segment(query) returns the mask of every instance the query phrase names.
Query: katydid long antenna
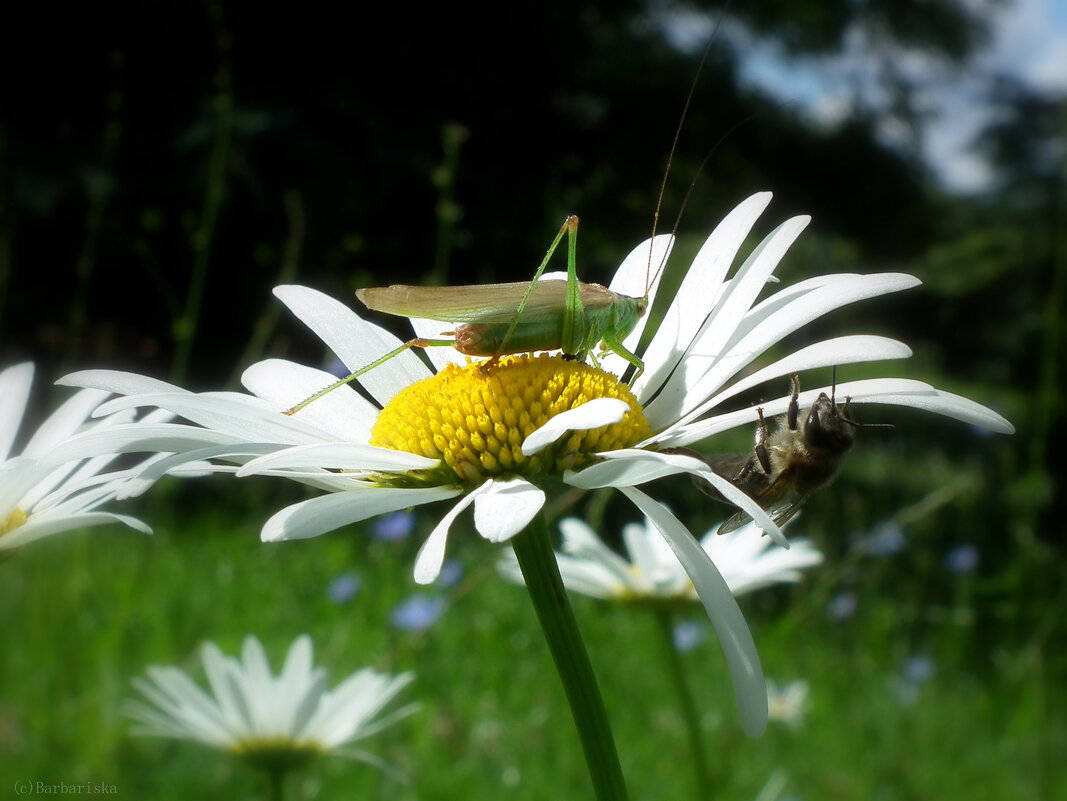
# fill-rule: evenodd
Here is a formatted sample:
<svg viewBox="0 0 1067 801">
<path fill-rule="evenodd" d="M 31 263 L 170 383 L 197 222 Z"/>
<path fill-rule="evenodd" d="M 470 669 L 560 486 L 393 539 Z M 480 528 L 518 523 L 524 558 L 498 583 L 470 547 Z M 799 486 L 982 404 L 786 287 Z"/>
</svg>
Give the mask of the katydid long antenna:
<svg viewBox="0 0 1067 801">
<path fill-rule="evenodd" d="M 653 248 L 651 241 L 655 239 L 661 214 L 666 188 L 678 146 L 698 84 L 719 29 L 732 3 L 728 0 L 720 11 L 701 56 L 688 90 L 672 141 L 659 190 L 653 217 L 649 252 L 649 258 L 646 274 L 646 294 L 665 266 L 667 258 L 665 254 L 653 275 L 652 258 Z M 738 122 L 719 137 L 701 163 L 684 197 L 672 230 L 672 235 L 676 233 L 684 211 L 698 176 L 707 162 L 725 138 L 748 119 Z"/>
</svg>

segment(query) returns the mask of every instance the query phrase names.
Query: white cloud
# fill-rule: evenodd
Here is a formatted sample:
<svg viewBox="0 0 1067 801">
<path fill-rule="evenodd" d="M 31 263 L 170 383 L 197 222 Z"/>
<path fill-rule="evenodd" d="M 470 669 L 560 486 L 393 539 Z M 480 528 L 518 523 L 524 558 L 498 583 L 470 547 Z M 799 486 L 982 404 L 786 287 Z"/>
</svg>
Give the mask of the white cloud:
<svg viewBox="0 0 1067 801">
<path fill-rule="evenodd" d="M 1067 4 L 1059 0 L 1016 0 L 999 18 L 991 52 L 985 63 L 992 70 L 1006 72 L 1019 78 L 1037 90 L 1053 93 L 1067 91 Z"/>
</svg>

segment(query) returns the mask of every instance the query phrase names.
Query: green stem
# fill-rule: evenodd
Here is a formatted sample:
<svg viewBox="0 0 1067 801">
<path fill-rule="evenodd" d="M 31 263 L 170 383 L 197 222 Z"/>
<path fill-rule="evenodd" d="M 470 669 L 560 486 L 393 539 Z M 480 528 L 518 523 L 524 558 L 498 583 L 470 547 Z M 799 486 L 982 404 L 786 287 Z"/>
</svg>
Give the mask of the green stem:
<svg viewBox="0 0 1067 801">
<path fill-rule="evenodd" d="M 566 694 L 586 759 L 596 798 L 600 801 L 625 801 L 627 793 L 613 737 L 592 668 L 565 591 L 553 550 L 546 522 L 539 514 L 512 542 L 528 590 Z"/>
<path fill-rule="evenodd" d="M 269 797 L 270 801 L 284 801 L 285 793 L 285 784 L 286 770 L 278 768 L 267 771 L 269 786 Z"/>
<path fill-rule="evenodd" d="M 709 799 L 713 797 L 711 780 L 706 759 L 707 751 L 704 744 L 697 708 L 680 655 L 675 645 L 673 636 L 674 618 L 670 611 L 660 607 L 654 613 L 660 634 L 667 666 L 686 728 L 691 752 L 698 798 Z"/>
</svg>

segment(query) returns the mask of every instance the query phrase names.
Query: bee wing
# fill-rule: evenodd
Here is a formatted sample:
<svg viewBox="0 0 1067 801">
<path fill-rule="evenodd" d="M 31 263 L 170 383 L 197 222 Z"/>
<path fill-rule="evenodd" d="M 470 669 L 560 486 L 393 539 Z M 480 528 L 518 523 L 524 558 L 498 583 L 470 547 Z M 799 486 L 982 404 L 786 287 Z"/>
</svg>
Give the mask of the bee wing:
<svg viewBox="0 0 1067 801">
<path fill-rule="evenodd" d="M 358 289 L 355 295 L 370 309 L 403 317 L 417 317 L 461 323 L 500 323 L 511 322 L 518 306 L 530 285 L 528 281 L 507 283 L 441 287 L 421 287 L 405 285 Z M 545 280 L 537 283 L 524 308 L 523 316 L 534 318 L 550 314 L 562 314 L 566 301 L 567 281 Z M 599 284 L 579 283 L 583 306 L 590 308 L 609 305 L 616 295 Z"/>
<path fill-rule="evenodd" d="M 685 455 L 692 455 L 708 464 L 713 472 L 737 485 L 736 478 L 744 471 L 751 461 L 752 457 L 746 454 L 715 454 L 703 456 L 694 452 L 689 452 Z M 725 503 L 729 503 L 713 485 L 706 480 L 694 475 L 693 482 L 702 492 L 716 500 Z"/>
<path fill-rule="evenodd" d="M 804 500 L 803 496 L 796 498 L 792 503 L 786 506 L 776 513 L 772 514 L 772 518 L 776 525 L 780 527 L 784 525 L 795 516 Z"/>
<path fill-rule="evenodd" d="M 722 535 L 734 531 L 753 520 L 750 515 L 743 511 L 738 511 L 722 523 L 717 530 L 717 534 Z"/>
<path fill-rule="evenodd" d="M 761 492 L 753 498 L 770 516 L 777 526 L 782 526 L 796 514 L 806 497 L 790 490 L 785 475 L 779 477 Z M 717 534 L 724 534 L 735 530 L 753 520 L 745 511 L 738 511 L 719 526 Z"/>
</svg>

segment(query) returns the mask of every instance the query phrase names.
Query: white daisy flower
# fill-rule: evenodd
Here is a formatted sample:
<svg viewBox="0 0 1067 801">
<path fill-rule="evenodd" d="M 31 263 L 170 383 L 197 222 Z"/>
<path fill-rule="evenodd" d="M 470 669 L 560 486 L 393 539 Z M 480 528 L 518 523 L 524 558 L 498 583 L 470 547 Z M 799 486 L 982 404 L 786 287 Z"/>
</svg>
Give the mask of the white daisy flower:
<svg viewBox="0 0 1067 801">
<path fill-rule="evenodd" d="M 87 417 L 108 397 L 108 392 L 86 389 L 74 394 L 44 421 L 17 455 L 11 454 L 27 408 L 35 366 L 28 362 L 0 370 L 0 554 L 48 536 L 65 531 L 116 522 L 149 534 L 152 529 L 133 517 L 98 510 L 100 506 L 112 500 L 121 492 L 124 481 L 140 469 L 104 472 L 116 456 L 96 451 L 88 458 L 70 460 L 56 453 L 56 448 L 80 430 L 105 430 L 132 419 L 130 412 L 86 424 Z"/>
<path fill-rule="evenodd" d="M 630 365 L 615 353 L 602 358 L 599 369 L 559 357 L 506 357 L 489 368 L 443 346 L 425 349 L 433 370 L 409 349 L 358 378 L 373 403 L 350 386 L 340 387 L 290 416 L 279 415 L 334 381 L 333 375 L 283 360 L 268 360 L 249 367 L 242 380 L 253 395 L 195 394 L 152 379 L 102 370 L 69 375 L 62 383 L 96 387 L 127 396 L 104 404 L 103 412 L 148 405 L 167 409 L 197 425 L 148 427 L 70 443 L 71 452 L 152 449 L 177 453 L 145 473 L 142 488 L 185 459 L 218 458 L 242 465 L 237 473 L 284 475 L 330 492 L 279 511 L 262 528 L 264 541 L 309 538 L 357 521 L 436 500 L 459 498 L 425 541 L 415 561 L 416 582 L 432 583 L 443 563 L 449 529 L 460 513 L 473 504 L 475 529 L 489 542 L 504 542 L 523 530 L 544 505 L 546 480 L 557 480 L 582 489 L 616 487 L 640 509 L 667 540 L 688 573 L 728 653 L 747 732 L 761 731 L 766 719 L 766 695 L 753 642 L 728 586 L 683 524 L 636 486 L 673 473 L 695 473 L 753 518 L 757 526 L 785 545 L 780 529 L 754 501 L 696 457 L 661 452 L 758 419 L 755 408 L 714 416 L 719 404 L 756 385 L 806 369 L 910 356 L 907 346 L 879 336 L 845 336 L 813 344 L 741 378 L 741 370 L 805 323 L 848 303 L 916 286 L 919 280 L 903 274 L 821 276 L 780 289 L 757 302 L 776 265 L 808 222 L 807 216 L 787 220 L 764 239 L 728 281 L 726 272 L 771 195 L 762 192 L 741 203 L 714 231 L 696 257 L 650 343 L 641 355 L 646 369 L 631 386 L 620 379 Z M 308 288 L 284 285 L 274 292 L 352 370 L 360 369 L 400 346 L 402 342 L 337 301 Z M 975 403 L 908 379 L 880 379 L 837 386 L 856 403 L 875 402 L 916 406 L 996 431 L 1013 430 L 1001 416 Z M 644 295 L 647 267 L 666 259 L 673 237 L 662 235 L 636 248 L 623 263 L 609 288 L 632 297 Z M 438 337 L 446 323 L 414 320 L 416 335 Z M 648 317 L 643 317 L 622 344 L 634 353 Z M 788 396 L 761 405 L 768 416 L 786 411 Z M 810 404 L 821 390 L 803 392 L 799 402 Z"/>
<path fill-rule="evenodd" d="M 296 638 L 290 647 L 280 674 L 273 675 L 261 642 L 250 634 L 244 641 L 241 660 L 224 655 L 213 642 L 203 644 L 201 655 L 211 692 L 205 691 L 179 667 L 148 667 L 146 679 L 136 678 L 133 684 L 148 702 L 129 701 L 125 712 L 140 724 L 133 731 L 138 734 L 190 740 L 231 752 L 272 773 L 298 767 L 321 754 L 335 753 L 380 765 L 380 761 L 366 752 L 342 747 L 371 736 L 415 710 L 411 704 L 381 718 L 377 715 L 413 678 L 412 672 L 391 676 L 366 667 L 352 674 L 332 690 L 327 690 L 327 671 L 313 664 L 312 640 L 306 634 Z"/>
<path fill-rule="evenodd" d="M 657 528 L 647 518 L 644 525 L 633 523 L 623 526 L 622 537 L 628 560 L 613 550 L 581 519 L 567 518 L 560 522 L 563 552 L 556 555 L 562 578 L 567 589 L 593 597 L 623 602 L 674 601 L 698 602 L 699 598 L 690 576 Z M 821 564 L 824 556 L 807 538 L 793 538 L 787 551 L 761 535 L 752 523 L 720 536 L 715 525 L 699 542 L 718 570 L 730 591 L 736 597 L 773 584 L 798 582 L 801 570 Z M 522 575 L 513 553 L 507 553 L 498 564 L 501 573 L 510 580 L 522 583 Z"/>
</svg>

